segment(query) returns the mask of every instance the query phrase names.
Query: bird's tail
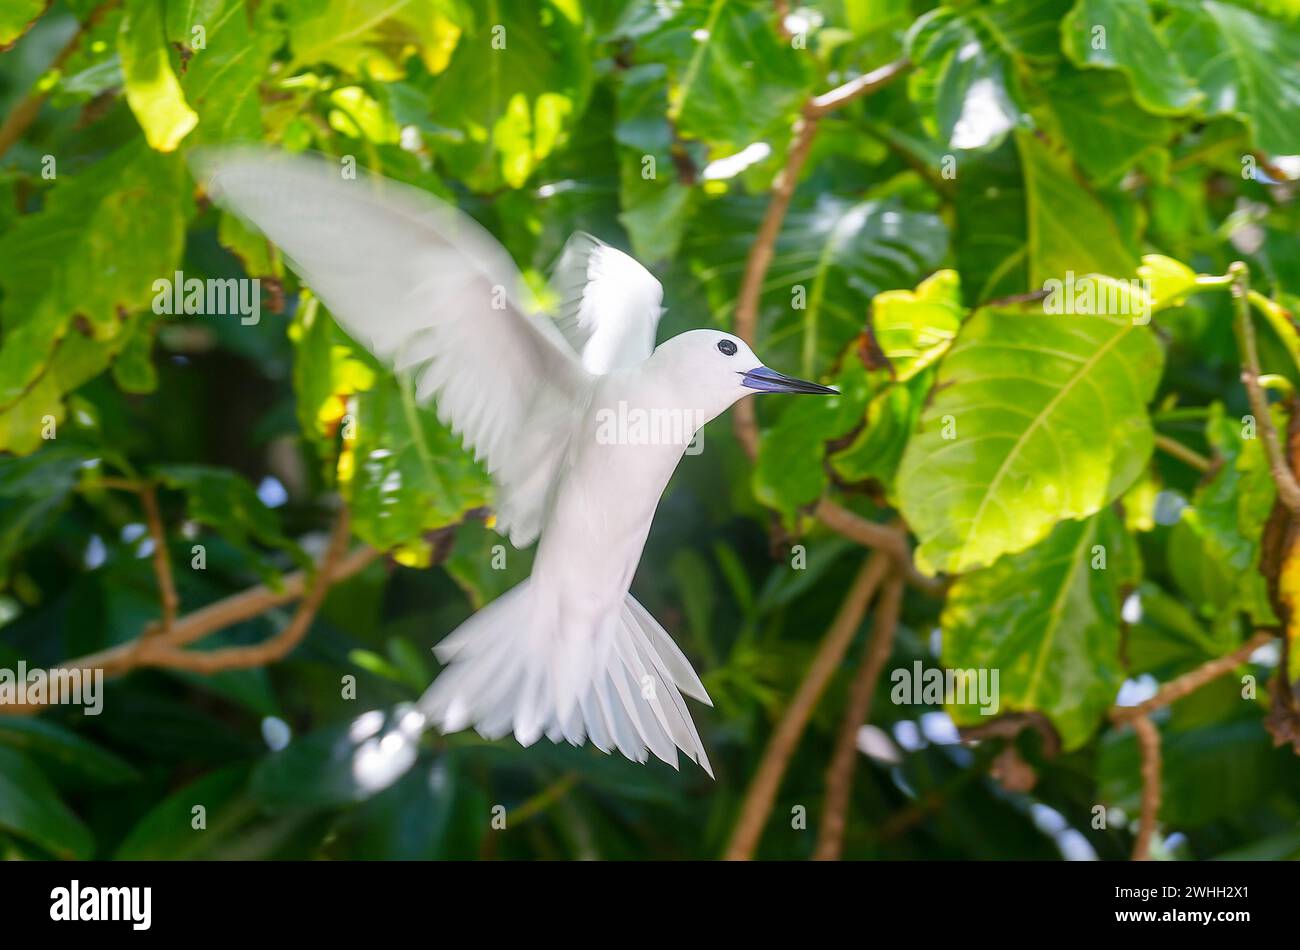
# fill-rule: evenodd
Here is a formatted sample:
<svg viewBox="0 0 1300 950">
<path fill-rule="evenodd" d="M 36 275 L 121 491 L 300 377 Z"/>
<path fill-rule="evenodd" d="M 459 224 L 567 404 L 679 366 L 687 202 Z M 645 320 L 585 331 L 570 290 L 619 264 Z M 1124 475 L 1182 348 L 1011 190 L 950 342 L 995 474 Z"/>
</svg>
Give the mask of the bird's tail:
<svg viewBox="0 0 1300 950">
<path fill-rule="evenodd" d="M 449 665 L 426 692 L 419 705 L 428 719 L 446 734 L 472 726 L 485 738 L 496 739 L 512 732 L 525 747 L 542 736 L 580 746 L 587 738 L 606 754 L 615 748 L 634 761 L 645 762 L 650 752 L 676 768 L 678 748 L 713 776 L 710 765 L 681 693 L 711 705 L 711 701 L 685 656 L 650 614 L 629 593 L 617 615 L 610 618 L 596 636 L 567 634 L 557 616 L 525 581 L 478 612 L 434 649 L 440 661 Z"/>
</svg>

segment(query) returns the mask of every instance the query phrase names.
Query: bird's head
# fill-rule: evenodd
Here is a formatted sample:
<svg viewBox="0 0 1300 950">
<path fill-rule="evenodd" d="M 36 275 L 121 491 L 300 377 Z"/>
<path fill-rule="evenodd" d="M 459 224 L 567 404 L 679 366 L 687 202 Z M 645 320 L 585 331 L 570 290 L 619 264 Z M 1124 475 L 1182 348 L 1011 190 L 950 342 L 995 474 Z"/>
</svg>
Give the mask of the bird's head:
<svg viewBox="0 0 1300 950">
<path fill-rule="evenodd" d="M 756 392 L 810 394 L 836 394 L 837 390 L 815 383 L 787 376 L 764 366 L 746 343 L 736 336 L 712 329 L 697 329 L 680 334 L 664 342 L 655 351 L 654 360 L 671 379 L 679 394 L 696 409 L 704 411 L 710 419 L 724 411 L 741 398 Z"/>
</svg>

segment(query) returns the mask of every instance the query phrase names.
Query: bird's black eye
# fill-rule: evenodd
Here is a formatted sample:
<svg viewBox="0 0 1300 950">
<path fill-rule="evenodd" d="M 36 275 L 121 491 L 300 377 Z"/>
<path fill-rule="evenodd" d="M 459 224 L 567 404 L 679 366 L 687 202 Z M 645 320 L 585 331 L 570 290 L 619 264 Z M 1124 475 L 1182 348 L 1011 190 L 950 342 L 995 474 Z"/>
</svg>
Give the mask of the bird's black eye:
<svg viewBox="0 0 1300 950">
<path fill-rule="evenodd" d="M 737 351 L 737 347 L 735 343 L 728 339 L 723 339 L 718 342 L 717 347 L 720 352 L 727 356 L 731 356 L 735 355 Z"/>
</svg>

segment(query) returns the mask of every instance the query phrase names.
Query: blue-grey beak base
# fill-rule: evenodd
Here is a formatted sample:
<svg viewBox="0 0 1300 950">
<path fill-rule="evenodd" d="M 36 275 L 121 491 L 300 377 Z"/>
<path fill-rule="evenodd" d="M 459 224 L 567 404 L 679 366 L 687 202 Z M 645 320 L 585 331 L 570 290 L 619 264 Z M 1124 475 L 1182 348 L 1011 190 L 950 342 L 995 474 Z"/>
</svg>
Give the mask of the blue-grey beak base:
<svg viewBox="0 0 1300 950">
<path fill-rule="evenodd" d="M 815 383 L 787 376 L 762 365 L 742 374 L 742 386 L 761 392 L 807 394 L 837 394 L 838 390 Z"/>
</svg>

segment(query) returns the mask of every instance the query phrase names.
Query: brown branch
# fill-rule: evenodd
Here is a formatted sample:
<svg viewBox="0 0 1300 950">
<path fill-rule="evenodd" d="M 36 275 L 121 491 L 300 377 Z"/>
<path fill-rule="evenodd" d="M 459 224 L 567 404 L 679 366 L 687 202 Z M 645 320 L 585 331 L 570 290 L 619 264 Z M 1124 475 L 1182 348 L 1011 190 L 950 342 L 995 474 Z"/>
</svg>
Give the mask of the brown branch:
<svg viewBox="0 0 1300 950">
<path fill-rule="evenodd" d="M 150 628 L 145 633 L 166 632 L 174 624 L 179 606 L 179 600 L 168 554 L 167 542 L 157 500 L 156 487 L 151 483 L 141 483 L 138 490 L 153 546 L 152 560 L 158 585 L 162 614 L 160 626 Z"/>
<path fill-rule="evenodd" d="M 796 120 L 793 138 L 785 165 L 774 179 L 771 198 L 747 258 L 734 316 L 733 332 L 752 346 L 756 343 L 759 305 L 764 280 L 774 255 L 775 245 L 802 169 L 810 152 L 817 128 L 817 118 L 805 114 Z M 735 405 L 733 416 L 735 434 L 751 460 L 756 458 L 758 450 L 758 429 L 753 399 L 744 399 Z"/>
<path fill-rule="evenodd" d="M 291 620 L 281 631 L 262 643 L 249 646 L 228 647 L 210 651 L 192 651 L 164 642 L 155 647 L 156 640 L 142 640 L 139 656 L 141 662 L 150 666 L 188 670 L 208 674 L 224 670 L 262 666 L 282 659 L 302 641 L 334 580 L 350 536 L 350 519 L 348 509 L 344 506 L 336 519 L 327 548 L 318 566 L 311 586 L 300 602 Z"/>
<path fill-rule="evenodd" d="M 1120 724 L 1143 717 L 1188 695 L 1220 676 L 1229 672 L 1248 659 L 1251 654 L 1274 639 L 1275 633 L 1263 631 L 1257 633 L 1231 653 L 1211 660 L 1165 684 L 1151 698 L 1133 706 L 1113 706 L 1109 716 L 1115 723 Z"/>
<path fill-rule="evenodd" d="M 158 651 L 178 648 L 198 641 L 217 631 L 293 601 L 302 596 L 308 581 L 307 571 L 297 571 L 284 576 L 279 590 L 261 584 L 198 609 L 178 618 L 169 631 L 153 636 L 147 631 L 138 638 L 111 648 L 61 663 L 59 669 L 102 670 L 105 676 L 117 676 L 136 668 L 159 665 L 151 661 Z M 342 557 L 330 573 L 331 582 L 337 583 L 357 574 L 382 554 L 377 550 L 363 545 Z M 30 715 L 38 712 L 44 707 L 29 705 L 0 705 L 0 715 Z"/>
<path fill-rule="evenodd" d="M 857 735 L 869 717 L 875 686 L 891 653 L 902 601 L 903 583 L 898 574 L 893 574 L 886 582 L 875 610 L 875 618 L 870 640 L 866 646 L 861 666 L 851 688 L 835 750 L 826 774 L 826 793 L 822 822 L 813 856 L 813 860 L 838 860 L 841 855 L 857 755 Z"/>
<path fill-rule="evenodd" d="M 856 99 L 875 91 L 906 71 L 910 64 L 905 58 L 849 81 L 807 102 L 795 124 L 793 137 L 784 165 L 773 182 L 772 196 L 748 255 L 734 313 L 733 331 L 752 346 L 756 343 L 759 304 L 764 280 L 774 255 L 775 245 L 795 190 L 799 176 L 810 152 L 820 118 Z M 744 400 L 736 405 L 733 415 L 735 434 L 751 460 L 758 455 L 758 430 L 753 400 Z"/>
<path fill-rule="evenodd" d="M 24 134 L 37 117 L 52 88 L 43 83 L 39 84 L 15 105 L 0 126 L 0 156 L 4 155 Z M 91 11 L 84 22 L 58 53 L 44 73 L 59 70 L 76 51 L 85 35 L 93 28 L 109 9 L 116 5 L 116 0 L 108 0 Z"/>
<path fill-rule="evenodd" d="M 820 117 L 838 109 L 852 101 L 877 91 L 905 73 L 912 66 L 908 59 L 902 58 L 877 69 L 857 77 L 826 93 L 813 98 L 805 109 L 805 114 Z"/>
<path fill-rule="evenodd" d="M 1231 289 L 1235 310 L 1234 329 L 1242 363 L 1241 378 L 1246 390 L 1250 407 L 1263 440 L 1273 481 L 1277 484 L 1278 499 L 1294 514 L 1300 515 L 1300 487 L 1283 454 L 1272 418 L 1267 397 L 1259 382 L 1260 366 L 1253 320 L 1250 307 L 1249 269 L 1243 262 L 1237 261 L 1230 265 L 1228 273 L 1232 280 Z"/>
<path fill-rule="evenodd" d="M 1214 464 L 1210 459 L 1170 437 L 1157 433 L 1154 438 L 1155 447 L 1203 473 L 1209 472 L 1214 468 Z"/>
<path fill-rule="evenodd" d="M 858 573 L 795 694 L 769 740 L 758 768 L 748 788 L 730 841 L 724 853 L 726 860 L 748 860 L 752 858 L 774 803 L 784 773 L 819 699 L 847 651 L 871 600 L 889 568 L 889 558 L 880 552 L 873 552 Z"/>
<path fill-rule="evenodd" d="M 905 531 L 898 525 L 885 525 L 870 521 L 827 499 L 822 499 L 814 509 L 814 514 L 819 521 L 835 532 L 865 547 L 884 552 L 899 565 L 908 584 L 927 593 L 937 595 L 942 594 L 946 587 L 944 582 L 920 573 L 912 561 L 912 553 Z"/>
<path fill-rule="evenodd" d="M 1159 731 L 1147 716 L 1141 715 L 1131 720 L 1141 754 L 1141 769 L 1142 789 L 1139 828 L 1132 855 L 1134 861 L 1150 860 L 1150 846 L 1156 827 L 1161 799 L 1161 741 Z"/>
</svg>

